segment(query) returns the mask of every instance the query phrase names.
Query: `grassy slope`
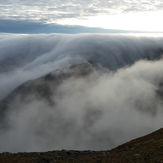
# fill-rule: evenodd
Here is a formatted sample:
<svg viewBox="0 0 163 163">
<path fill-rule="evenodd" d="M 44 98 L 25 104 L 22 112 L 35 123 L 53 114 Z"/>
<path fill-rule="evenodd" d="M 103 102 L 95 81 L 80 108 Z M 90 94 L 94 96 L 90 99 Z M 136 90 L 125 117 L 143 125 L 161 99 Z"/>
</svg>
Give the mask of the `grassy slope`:
<svg viewBox="0 0 163 163">
<path fill-rule="evenodd" d="M 101 152 L 86 151 L 80 152 L 82 151 L 64 151 L 66 150 L 41 153 L 24 153 L 12 154 L 6 153 L 0 154 L 0 163 L 58 163 L 56 162 L 60 163 L 64 162 L 67 163 L 74 163 L 78 162 L 87 163 L 163 163 L 163 129 L 159 130 L 146 136 L 133 140 L 114 149 L 110 151 L 99 151 Z"/>
</svg>

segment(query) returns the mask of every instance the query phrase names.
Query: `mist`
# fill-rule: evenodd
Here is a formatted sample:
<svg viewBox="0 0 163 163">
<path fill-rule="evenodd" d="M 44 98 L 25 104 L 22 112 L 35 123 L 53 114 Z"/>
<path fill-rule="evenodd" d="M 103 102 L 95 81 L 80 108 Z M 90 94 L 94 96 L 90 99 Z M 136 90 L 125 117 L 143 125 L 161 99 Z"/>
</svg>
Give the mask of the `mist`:
<svg viewBox="0 0 163 163">
<path fill-rule="evenodd" d="M 56 69 L 60 69 L 68 65 L 90 61 L 103 66 L 111 70 L 115 71 L 120 68 L 128 66 L 134 63 L 139 60 L 144 59 L 153 60 L 158 59 L 162 56 L 163 46 L 162 48 L 163 38 L 161 37 L 148 37 L 142 36 L 142 37 L 126 35 L 102 35 L 98 34 L 94 35 L 88 34 L 68 35 L 60 34 L 53 34 L 27 35 L 3 34 L 0 38 L 0 91 L 0 100 L 6 96 L 15 88 L 26 81 L 37 78 L 46 74 Z"/>
<path fill-rule="evenodd" d="M 50 99 L 52 103 L 49 103 L 45 100 L 37 96 L 34 91 L 24 95 L 23 92 L 15 93 L 13 97 L 9 102 L 2 121 L 0 131 L 0 151 L 20 152 L 43 151 L 64 149 L 93 150 L 101 150 L 110 149 L 125 142 L 153 131 L 162 127 L 163 121 L 163 90 L 162 86 L 163 82 L 163 61 L 162 57 L 163 51 L 163 37 L 144 37 L 117 35 L 27 35 L 23 35 L 1 38 L 0 50 L 1 48 L 0 61 L 0 97 L 2 101 L 18 89 L 15 89 L 23 84 L 34 83 L 39 83 L 46 74 L 61 71 L 70 72 L 69 66 L 83 63 L 87 63 L 92 69 L 87 76 L 71 76 L 66 78 L 58 84 L 52 82 L 47 84 L 51 89 Z"/>
</svg>

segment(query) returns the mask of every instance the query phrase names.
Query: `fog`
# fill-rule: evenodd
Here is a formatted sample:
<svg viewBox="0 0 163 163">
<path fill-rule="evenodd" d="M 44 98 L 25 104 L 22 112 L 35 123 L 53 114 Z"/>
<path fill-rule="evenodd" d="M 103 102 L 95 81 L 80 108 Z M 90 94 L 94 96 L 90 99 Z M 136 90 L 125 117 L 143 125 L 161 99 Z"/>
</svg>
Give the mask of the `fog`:
<svg viewBox="0 0 163 163">
<path fill-rule="evenodd" d="M 26 35 L 24 36 L 14 36 L 1 39 L 0 50 L 1 48 L 0 61 L 0 96 L 2 100 L 17 87 L 25 82 L 32 80 L 38 82 L 42 79 L 34 80 L 52 71 L 66 69 L 68 72 L 68 66 L 73 64 L 86 63 L 91 62 L 91 64 L 96 65 L 87 76 L 71 76 L 60 82 L 57 86 L 51 83 L 50 86 L 52 92 L 51 97 L 53 104 L 49 104 L 46 100 L 40 99 L 34 92 L 30 92 L 28 97 L 21 92 L 14 95 L 14 99 L 10 99 L 8 108 L 5 112 L 1 125 L 0 136 L 0 151 L 20 152 L 21 151 L 43 151 L 63 149 L 96 150 L 110 149 L 125 142 L 158 129 L 162 127 L 163 121 L 163 96 L 162 98 L 163 90 L 162 86 L 163 80 L 163 69 L 162 48 L 163 38 L 141 37 L 131 36 L 105 35 Z"/>
<path fill-rule="evenodd" d="M 89 61 L 100 64 L 100 65 L 114 71 L 119 68 L 127 66 L 132 64 L 139 60 L 144 59 L 151 59 L 149 60 L 158 59 L 162 55 L 163 47 L 162 48 L 163 38 L 161 37 L 145 37 L 117 35 L 92 35 L 86 34 L 70 35 L 52 34 L 48 35 L 44 34 L 36 35 L 25 35 L 3 34 L 0 38 L 0 91 L 0 99 L 4 98 L 5 96 L 15 88 L 24 82 L 41 76 L 56 69 L 59 69 L 66 66 L 70 64 L 85 62 Z"/>
</svg>

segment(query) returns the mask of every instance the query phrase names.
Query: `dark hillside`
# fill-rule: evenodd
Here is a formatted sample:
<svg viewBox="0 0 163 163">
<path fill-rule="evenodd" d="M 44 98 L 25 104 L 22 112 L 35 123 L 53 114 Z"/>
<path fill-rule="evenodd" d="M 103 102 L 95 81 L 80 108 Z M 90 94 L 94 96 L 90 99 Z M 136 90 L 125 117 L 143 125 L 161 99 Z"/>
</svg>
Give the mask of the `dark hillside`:
<svg viewBox="0 0 163 163">
<path fill-rule="evenodd" d="M 64 150 L 60 151 L 56 151 L 41 153 L 19 153 L 15 154 L 5 153 L 0 154 L 0 162 L 3 163 L 79 163 L 77 162 L 86 163 L 162 163 L 163 161 L 163 129 L 159 130 L 146 136 L 133 140 L 114 149 L 109 151 L 97 151 L 99 152 L 91 151 L 68 151 Z"/>
</svg>

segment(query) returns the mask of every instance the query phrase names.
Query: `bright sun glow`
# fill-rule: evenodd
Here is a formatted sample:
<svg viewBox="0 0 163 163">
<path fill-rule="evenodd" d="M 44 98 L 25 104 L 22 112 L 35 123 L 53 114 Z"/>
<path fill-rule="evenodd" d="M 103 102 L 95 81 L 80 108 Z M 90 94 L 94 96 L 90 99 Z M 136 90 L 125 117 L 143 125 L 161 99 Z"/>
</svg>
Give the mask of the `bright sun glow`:
<svg viewBox="0 0 163 163">
<path fill-rule="evenodd" d="M 57 23 L 63 24 L 65 25 L 69 24 L 70 25 L 79 25 L 93 27 L 98 27 L 108 29 L 114 29 L 131 30 L 144 31 L 148 31 L 163 32 L 163 24 L 162 20 L 163 16 L 163 11 L 159 11 L 155 12 L 145 12 L 135 13 L 131 13 L 116 15 L 103 15 L 88 17 L 84 19 L 63 19 L 58 21 Z"/>
</svg>

